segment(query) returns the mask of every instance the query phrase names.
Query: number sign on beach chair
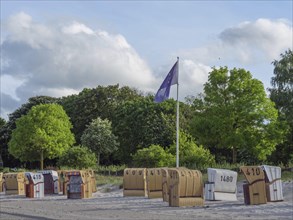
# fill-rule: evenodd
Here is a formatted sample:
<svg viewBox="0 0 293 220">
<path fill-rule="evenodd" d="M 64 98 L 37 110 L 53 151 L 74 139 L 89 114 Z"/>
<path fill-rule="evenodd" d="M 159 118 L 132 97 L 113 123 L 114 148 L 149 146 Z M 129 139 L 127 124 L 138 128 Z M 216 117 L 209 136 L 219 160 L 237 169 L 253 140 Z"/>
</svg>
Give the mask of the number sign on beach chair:
<svg viewBox="0 0 293 220">
<path fill-rule="evenodd" d="M 265 176 L 263 170 L 258 166 L 243 166 L 239 168 L 243 173 L 248 183 L 243 185 L 244 200 L 245 204 L 249 205 L 266 204 L 267 200 L 265 188 Z"/>
<path fill-rule="evenodd" d="M 262 165 L 261 167 L 265 173 L 266 191 L 267 200 L 270 202 L 275 201 L 283 201 L 283 194 L 281 176 L 281 168 L 276 166 L 274 166 Z"/>
<path fill-rule="evenodd" d="M 237 172 L 229 170 L 223 169 L 217 169 L 209 168 L 207 169 L 208 173 L 208 181 L 205 185 L 205 200 L 216 200 L 233 201 L 237 201 L 237 195 L 236 197 L 237 189 L 237 185 L 236 187 L 237 179 Z"/>
<path fill-rule="evenodd" d="M 25 174 L 28 181 L 27 180 L 26 189 L 26 197 L 31 198 L 43 198 L 44 196 L 44 177 L 41 173 L 37 173 L 27 172 Z"/>
</svg>

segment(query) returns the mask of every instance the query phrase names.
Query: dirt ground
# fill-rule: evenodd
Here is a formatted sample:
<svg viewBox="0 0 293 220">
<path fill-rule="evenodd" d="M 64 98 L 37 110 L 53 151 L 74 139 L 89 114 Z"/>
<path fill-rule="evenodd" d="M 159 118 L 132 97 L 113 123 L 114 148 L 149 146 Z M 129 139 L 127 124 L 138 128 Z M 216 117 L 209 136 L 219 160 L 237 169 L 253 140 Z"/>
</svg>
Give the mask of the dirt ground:
<svg viewBox="0 0 293 220">
<path fill-rule="evenodd" d="M 104 192 L 105 187 L 99 188 L 98 192 L 93 194 L 93 198 L 87 199 L 67 199 L 67 197 L 62 195 L 57 195 L 47 196 L 41 199 L 31 199 L 20 196 L 16 196 L 0 194 L 0 219 L 54 219 L 75 219 L 79 220 L 88 219 L 164 219 L 172 220 L 179 219 L 207 220 L 211 219 L 220 220 L 237 220 L 256 219 L 275 220 L 284 219 L 293 220 L 293 181 L 288 181 L 283 184 L 284 201 L 280 202 L 272 202 L 262 205 L 244 205 L 244 201 L 242 187 L 243 183 L 239 182 L 237 195 L 238 201 L 234 202 L 212 201 L 205 201 L 204 207 L 169 207 L 167 203 L 162 201 L 162 199 L 151 199 L 140 197 L 123 197 L 123 191 L 120 189 L 113 189 L 108 192 Z"/>
</svg>

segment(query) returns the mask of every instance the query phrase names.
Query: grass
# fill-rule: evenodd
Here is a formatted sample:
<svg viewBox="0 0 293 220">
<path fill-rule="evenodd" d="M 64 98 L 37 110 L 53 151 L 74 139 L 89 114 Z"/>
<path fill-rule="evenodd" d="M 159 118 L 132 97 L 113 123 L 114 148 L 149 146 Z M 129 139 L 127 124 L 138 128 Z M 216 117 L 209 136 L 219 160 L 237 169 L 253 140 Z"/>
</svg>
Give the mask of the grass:
<svg viewBox="0 0 293 220">
<path fill-rule="evenodd" d="M 282 181 L 286 181 L 290 180 L 293 181 L 293 172 L 291 171 L 283 171 L 282 174 L 281 178 L 282 176 Z"/>
<path fill-rule="evenodd" d="M 96 178 L 97 186 L 100 186 L 108 184 L 112 185 L 119 186 L 120 189 L 123 185 L 123 176 L 112 176 L 100 175 L 96 175 Z"/>
</svg>

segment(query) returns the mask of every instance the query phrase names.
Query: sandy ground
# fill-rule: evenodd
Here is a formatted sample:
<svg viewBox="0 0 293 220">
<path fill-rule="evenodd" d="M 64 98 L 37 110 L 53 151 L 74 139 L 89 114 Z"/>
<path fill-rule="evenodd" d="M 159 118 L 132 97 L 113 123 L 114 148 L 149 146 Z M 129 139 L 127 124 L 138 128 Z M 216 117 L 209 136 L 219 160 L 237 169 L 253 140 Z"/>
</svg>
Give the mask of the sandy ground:
<svg viewBox="0 0 293 220">
<path fill-rule="evenodd" d="M 87 219 L 166 219 L 170 220 L 181 219 L 206 220 L 210 219 L 221 220 L 259 219 L 272 220 L 284 219 L 293 220 L 293 181 L 283 182 L 284 201 L 280 202 L 272 202 L 262 205 L 244 205 L 244 201 L 242 187 L 242 182 L 238 182 L 238 201 L 234 202 L 212 201 L 205 201 L 204 207 L 169 207 L 167 203 L 162 201 L 162 199 L 151 199 L 140 197 L 123 197 L 123 191 L 118 189 L 113 189 L 109 192 L 104 192 L 105 187 L 99 188 L 98 192 L 93 194 L 93 198 L 87 199 L 67 199 L 67 197 L 62 195 L 57 195 L 47 196 L 41 199 L 31 199 L 20 196 L 7 196 L 0 193 L 0 219 L 65 219 L 76 219 L 80 220 Z"/>
</svg>

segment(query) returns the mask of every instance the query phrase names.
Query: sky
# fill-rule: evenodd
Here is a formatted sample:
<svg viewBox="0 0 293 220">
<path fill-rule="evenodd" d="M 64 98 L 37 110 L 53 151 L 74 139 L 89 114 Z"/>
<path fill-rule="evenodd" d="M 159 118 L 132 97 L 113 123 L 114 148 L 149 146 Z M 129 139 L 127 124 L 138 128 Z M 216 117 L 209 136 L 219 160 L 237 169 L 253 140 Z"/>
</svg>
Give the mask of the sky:
<svg viewBox="0 0 293 220">
<path fill-rule="evenodd" d="M 7 120 L 9 115 L 23 104 L 31 97 L 41 95 L 60 97 L 78 93 L 85 88 L 94 88 L 100 85 L 105 86 L 118 84 L 122 86 L 129 86 L 145 93 L 156 93 L 168 72 L 179 57 L 179 98 L 182 102 L 186 96 L 195 96 L 202 91 L 212 67 L 226 66 L 230 69 L 235 68 L 243 68 L 251 72 L 253 77 L 262 81 L 266 90 L 271 86 L 270 81 L 273 74 L 273 68 L 272 61 L 280 59 L 280 54 L 293 47 L 293 33 L 292 29 L 293 11 L 293 0 L 229 1 L 111 1 L 41 1 L 27 1 L 1 0 L 1 74 L 0 79 L 1 91 L 1 117 Z M 170 98 L 176 98 L 176 85 L 171 88 Z"/>
</svg>

